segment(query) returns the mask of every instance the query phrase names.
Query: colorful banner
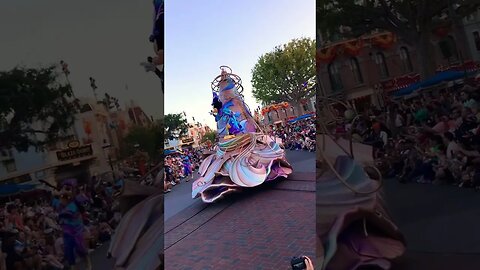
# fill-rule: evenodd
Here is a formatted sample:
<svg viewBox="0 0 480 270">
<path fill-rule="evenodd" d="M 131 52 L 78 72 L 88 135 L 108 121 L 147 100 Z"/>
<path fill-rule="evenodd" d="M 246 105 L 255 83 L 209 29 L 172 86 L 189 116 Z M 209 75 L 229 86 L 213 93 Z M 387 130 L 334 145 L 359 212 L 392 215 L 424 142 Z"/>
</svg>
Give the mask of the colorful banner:
<svg viewBox="0 0 480 270">
<path fill-rule="evenodd" d="M 397 77 L 387 81 L 382 82 L 382 87 L 385 92 L 389 92 L 398 90 L 409 86 L 412 84 L 420 81 L 420 76 L 419 74 L 416 74 L 412 75 L 408 75 Z"/>
<path fill-rule="evenodd" d="M 284 102 L 280 103 L 267 106 L 263 108 L 262 107 L 261 114 L 264 115 L 271 111 L 275 111 L 281 109 L 285 109 L 290 107 L 290 104 L 287 102 Z"/>
<path fill-rule="evenodd" d="M 438 72 L 449 71 L 463 71 L 472 72 L 480 70 L 480 64 L 479 62 L 475 62 L 471 60 L 467 60 L 469 61 L 465 61 L 462 65 L 461 63 L 459 64 L 443 65 L 439 66 L 436 71 Z"/>
<path fill-rule="evenodd" d="M 317 50 L 316 54 L 317 66 L 318 69 L 321 62 L 326 63 L 330 63 L 338 56 L 345 54 L 354 57 L 358 56 L 364 47 L 365 49 L 367 41 L 370 45 L 378 47 L 382 49 L 389 49 L 395 44 L 397 40 L 396 35 L 390 32 L 385 32 L 383 33 L 361 37 L 357 39 L 353 39 L 334 44 L 327 45 L 327 46 Z"/>
</svg>

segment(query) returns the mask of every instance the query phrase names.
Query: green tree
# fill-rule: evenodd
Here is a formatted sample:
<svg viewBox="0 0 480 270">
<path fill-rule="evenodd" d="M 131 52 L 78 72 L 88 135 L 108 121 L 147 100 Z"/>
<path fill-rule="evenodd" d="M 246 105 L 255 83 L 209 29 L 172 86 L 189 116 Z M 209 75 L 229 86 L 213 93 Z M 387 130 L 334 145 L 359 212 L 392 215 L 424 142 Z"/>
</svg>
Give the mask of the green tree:
<svg viewBox="0 0 480 270">
<path fill-rule="evenodd" d="M 317 0 L 317 30 L 321 33 L 324 40 L 332 41 L 344 37 L 350 38 L 357 37 L 376 29 L 386 30 L 395 33 L 406 42 L 418 50 L 417 56 L 420 64 L 420 73 L 423 78 L 431 76 L 435 73 L 436 66 L 433 47 L 431 40 L 433 29 L 452 25 L 459 44 L 467 44 L 465 33 L 462 27 L 461 19 L 477 10 L 479 5 L 479 0 L 439 0 L 435 1 L 427 0 L 414 1 L 410 0 L 366 0 L 362 1 L 354 0 Z"/>
<path fill-rule="evenodd" d="M 15 148 L 19 151 L 26 151 L 33 145 L 37 150 L 67 134 L 67 132 L 72 126 L 75 120 L 74 116 L 78 108 L 78 100 L 74 100 L 71 88 L 67 85 L 61 84 L 58 80 L 59 74 L 56 69 L 53 65 L 48 67 L 35 69 L 31 68 L 17 67 L 9 71 L 0 72 L 0 149 Z"/>
<path fill-rule="evenodd" d="M 160 157 L 160 155 L 163 151 L 163 136 L 164 131 L 160 121 L 159 120 L 156 124 L 149 127 L 138 126 L 131 129 L 127 135 L 124 140 L 126 148 L 124 151 L 125 158 L 127 156 L 133 155 L 137 149 L 143 152 L 148 153 L 150 158 L 156 160 Z"/>
<path fill-rule="evenodd" d="M 184 113 L 180 113 L 176 114 L 168 114 L 164 116 L 163 125 L 164 123 L 165 131 L 165 138 L 173 139 L 176 135 L 180 137 L 185 136 L 188 132 L 188 125 L 187 121 L 184 117 Z"/>
<path fill-rule="evenodd" d="M 309 98 L 315 95 L 315 90 L 314 86 L 316 73 L 315 68 L 315 57 L 316 49 L 314 40 L 306 38 L 295 39 L 284 45 L 278 46 L 272 51 L 261 56 L 252 70 L 252 76 L 253 96 L 264 105 L 282 102 L 289 102 L 298 106 L 300 100 Z"/>
<path fill-rule="evenodd" d="M 208 133 L 207 131 L 203 137 L 202 136 L 202 140 L 201 142 L 203 143 L 207 141 L 207 140 L 211 140 L 209 141 L 213 143 L 216 141 L 217 133 L 216 131 L 208 131 Z"/>
</svg>

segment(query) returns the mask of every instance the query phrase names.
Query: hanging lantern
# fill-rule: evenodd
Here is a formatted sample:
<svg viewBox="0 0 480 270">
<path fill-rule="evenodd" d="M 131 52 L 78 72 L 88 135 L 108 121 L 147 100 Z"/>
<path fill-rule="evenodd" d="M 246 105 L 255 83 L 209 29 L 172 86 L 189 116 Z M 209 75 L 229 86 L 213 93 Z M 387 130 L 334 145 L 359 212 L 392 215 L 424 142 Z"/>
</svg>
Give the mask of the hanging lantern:
<svg viewBox="0 0 480 270">
<path fill-rule="evenodd" d="M 331 46 L 317 50 L 316 54 L 317 62 L 322 62 L 329 63 L 333 61 L 336 56 L 337 48 L 337 46 Z"/>
<path fill-rule="evenodd" d="M 371 43 L 376 46 L 383 49 L 389 49 L 394 45 L 396 41 L 396 35 L 390 32 L 386 32 L 388 33 L 383 33 L 375 36 L 371 38 Z"/>
<path fill-rule="evenodd" d="M 122 119 L 120 119 L 119 123 L 119 127 L 121 130 L 125 130 L 126 129 L 126 125 L 124 120 Z"/>
<path fill-rule="evenodd" d="M 87 135 L 90 136 L 92 132 L 92 130 L 91 123 L 88 121 L 84 120 L 83 125 L 84 130 Z"/>
<path fill-rule="evenodd" d="M 437 27 L 432 31 L 438 38 L 442 39 L 448 36 L 448 35 L 451 31 L 451 25 L 444 25 L 446 26 L 441 26 Z"/>
<path fill-rule="evenodd" d="M 364 40 L 360 38 L 361 39 L 352 40 L 348 41 L 343 44 L 344 51 L 351 56 L 357 56 L 360 54 L 361 50 L 364 46 Z"/>
</svg>

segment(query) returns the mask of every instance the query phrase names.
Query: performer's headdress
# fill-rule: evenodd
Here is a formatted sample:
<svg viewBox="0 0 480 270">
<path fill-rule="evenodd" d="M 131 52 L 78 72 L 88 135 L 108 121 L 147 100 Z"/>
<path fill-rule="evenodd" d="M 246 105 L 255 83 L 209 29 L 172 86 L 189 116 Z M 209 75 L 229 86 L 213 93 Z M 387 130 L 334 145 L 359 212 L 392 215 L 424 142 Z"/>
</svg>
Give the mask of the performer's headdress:
<svg viewBox="0 0 480 270">
<path fill-rule="evenodd" d="M 74 188 L 77 186 L 77 179 L 73 178 L 69 178 L 71 179 L 67 179 L 62 182 L 62 186 L 68 186 Z"/>
<path fill-rule="evenodd" d="M 241 78 L 237 75 L 232 73 L 232 69 L 230 67 L 226 66 L 222 66 L 220 68 L 221 70 L 221 74 L 219 75 L 212 81 L 211 86 L 214 97 L 218 96 L 217 93 L 235 88 L 240 95 L 243 91 L 243 88 Z"/>
</svg>

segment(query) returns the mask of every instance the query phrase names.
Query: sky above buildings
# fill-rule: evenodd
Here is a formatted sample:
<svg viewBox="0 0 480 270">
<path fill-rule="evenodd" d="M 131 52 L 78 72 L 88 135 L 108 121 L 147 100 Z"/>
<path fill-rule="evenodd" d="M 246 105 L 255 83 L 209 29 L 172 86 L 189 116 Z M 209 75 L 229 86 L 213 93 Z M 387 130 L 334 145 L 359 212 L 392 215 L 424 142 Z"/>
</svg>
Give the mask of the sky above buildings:
<svg viewBox="0 0 480 270">
<path fill-rule="evenodd" d="M 192 122 L 192 118 L 213 128 L 216 122 L 210 114 L 212 97 L 210 83 L 220 72 L 219 66 L 224 65 L 230 66 L 236 74 L 241 77 L 245 88 L 244 95 L 248 104 L 252 110 L 258 106 L 251 93 L 251 71 L 260 56 L 272 50 L 275 46 L 287 43 L 290 39 L 306 37 L 315 39 L 315 0 L 294 1 L 282 0 L 247 0 L 243 1 L 221 0 L 198 1 L 194 0 L 167 1 L 165 5 L 165 43 L 165 114 L 186 112 L 188 122 Z"/>
<path fill-rule="evenodd" d="M 152 73 L 146 73 L 140 63 L 153 54 L 153 46 L 148 40 L 153 24 L 153 1 L 107 0 L 88 0 L 76 1 L 54 0 L 1 0 L 0 5 L 0 70 L 5 71 L 19 65 L 30 67 L 38 67 L 56 63 L 62 60 L 68 63 L 71 72 L 70 79 L 77 97 L 94 97 L 89 82 L 89 77 L 95 77 L 100 97 L 106 92 L 120 99 L 122 105 L 133 100 L 144 109 L 147 114 L 157 118 L 163 116 L 163 97 L 161 93 L 159 79 Z"/>
</svg>

